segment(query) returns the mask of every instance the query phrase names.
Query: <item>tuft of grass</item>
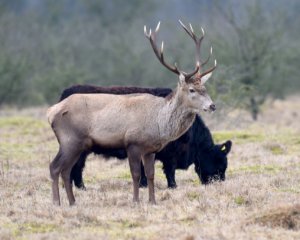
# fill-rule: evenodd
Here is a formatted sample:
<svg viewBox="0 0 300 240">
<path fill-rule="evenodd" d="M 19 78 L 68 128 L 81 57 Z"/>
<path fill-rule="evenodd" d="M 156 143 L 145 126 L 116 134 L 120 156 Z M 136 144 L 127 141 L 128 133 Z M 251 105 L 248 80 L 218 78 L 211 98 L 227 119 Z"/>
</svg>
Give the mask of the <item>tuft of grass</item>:
<svg viewBox="0 0 300 240">
<path fill-rule="evenodd" d="M 189 225 L 193 224 L 197 218 L 197 217 L 193 215 L 191 216 L 187 216 L 183 218 L 179 219 L 180 222 L 184 224 Z"/>
<path fill-rule="evenodd" d="M 254 217 L 246 223 L 249 224 L 257 224 L 268 227 L 273 228 L 282 228 L 290 230 L 300 230 L 300 205 L 296 203 L 296 205 L 280 207 L 276 207 L 275 209 L 270 209 L 269 211 Z"/>
<path fill-rule="evenodd" d="M 246 203 L 246 202 L 243 196 L 238 196 L 234 198 L 234 202 L 238 205 L 242 205 Z"/>
<path fill-rule="evenodd" d="M 125 220 L 121 220 L 121 227 L 124 228 L 128 229 L 129 228 L 134 228 L 141 227 L 142 225 L 140 222 L 136 221 L 129 220 L 127 219 L 123 219 Z"/>
<path fill-rule="evenodd" d="M 272 143 L 270 144 L 265 145 L 265 148 L 270 151 L 275 155 L 281 155 L 285 153 L 285 150 L 280 144 Z"/>
<path fill-rule="evenodd" d="M 194 200 L 199 198 L 200 194 L 198 192 L 192 191 L 193 192 L 189 192 L 188 191 L 187 196 L 189 200 Z"/>
</svg>

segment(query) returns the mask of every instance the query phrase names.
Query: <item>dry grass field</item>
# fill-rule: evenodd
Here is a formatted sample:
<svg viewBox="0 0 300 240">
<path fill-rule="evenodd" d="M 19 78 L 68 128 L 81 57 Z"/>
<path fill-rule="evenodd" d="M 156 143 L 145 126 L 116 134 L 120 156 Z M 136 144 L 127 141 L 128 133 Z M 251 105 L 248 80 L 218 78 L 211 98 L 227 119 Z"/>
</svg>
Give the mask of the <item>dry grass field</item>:
<svg viewBox="0 0 300 240">
<path fill-rule="evenodd" d="M 229 164 L 226 181 L 208 186 L 201 186 L 192 166 L 188 171 L 176 171 L 178 188 L 174 190 L 167 189 L 166 182 L 160 163 L 156 162 L 156 187 L 157 205 L 148 205 L 148 193 L 146 189 L 141 189 L 141 204 L 132 204 L 132 183 L 129 170 L 128 161 L 106 160 L 94 156 L 90 157 L 84 173 L 87 191 L 82 191 L 75 189 L 76 205 L 69 208 L 65 191 L 61 188 L 62 207 L 52 206 L 48 165 L 57 152 L 58 145 L 45 117 L 45 108 L 20 110 L 12 109 L 0 109 L 0 239 L 173 239 L 300 239 L 300 97 L 292 97 L 285 100 L 266 104 L 258 122 L 252 122 L 246 113 L 232 112 L 217 123 L 212 115 L 206 120 L 214 131 L 214 137 L 217 142 L 229 139 L 233 141 L 233 148 L 229 156 Z"/>
</svg>

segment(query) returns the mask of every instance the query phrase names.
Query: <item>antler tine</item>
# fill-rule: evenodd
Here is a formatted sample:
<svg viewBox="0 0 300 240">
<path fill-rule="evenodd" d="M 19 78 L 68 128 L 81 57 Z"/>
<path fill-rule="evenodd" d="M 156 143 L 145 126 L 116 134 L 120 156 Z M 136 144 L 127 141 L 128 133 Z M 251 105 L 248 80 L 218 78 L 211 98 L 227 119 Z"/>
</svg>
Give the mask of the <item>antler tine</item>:
<svg viewBox="0 0 300 240">
<path fill-rule="evenodd" d="M 205 33 L 204 29 L 201 26 L 202 36 L 198 38 L 197 37 L 194 32 L 192 25 L 189 23 L 190 30 L 183 24 L 181 20 L 179 20 L 180 25 L 183 27 L 183 28 L 193 40 L 195 42 L 196 46 L 196 63 L 199 64 L 199 68 L 200 72 L 199 72 L 197 77 L 202 77 L 213 71 L 217 66 L 217 64 L 216 59 L 214 66 L 203 73 L 201 73 L 201 69 L 204 65 L 208 63 L 212 55 L 212 47 L 211 47 L 209 56 L 208 57 L 203 63 L 201 60 L 200 55 L 200 51 L 202 40 L 204 39 Z"/>
<path fill-rule="evenodd" d="M 214 66 L 206 71 L 207 72 L 201 73 L 200 78 L 201 78 L 206 75 L 213 71 L 217 66 L 217 62 L 215 58 Z"/>
<path fill-rule="evenodd" d="M 194 31 L 191 23 L 189 23 L 190 29 L 193 34 L 194 32 Z"/>
<path fill-rule="evenodd" d="M 159 21 L 155 30 L 155 32 L 158 32 L 160 27 L 160 21 Z"/>
<path fill-rule="evenodd" d="M 205 32 L 202 26 L 201 28 L 202 34 L 202 38 L 204 38 Z"/>
<path fill-rule="evenodd" d="M 196 54 L 195 59 L 196 57 L 196 62 L 197 62 L 201 63 L 200 52 L 201 43 L 204 37 L 204 31 L 202 27 L 201 26 L 202 36 L 199 38 L 197 38 L 197 36 L 195 34 L 191 23 L 189 23 L 190 30 L 183 24 L 181 20 L 179 20 L 179 22 L 180 24 L 187 33 L 193 40 L 195 42 L 196 48 Z M 200 66 L 201 67 L 203 64 L 200 65 Z"/>
<path fill-rule="evenodd" d="M 163 66 L 164 66 L 171 71 L 177 74 L 177 75 L 181 74 L 176 65 L 175 67 L 168 64 L 164 61 L 164 55 L 163 53 L 164 45 L 163 41 L 160 49 L 159 51 L 156 42 L 156 35 L 158 32 L 160 27 L 160 23 L 159 21 L 154 32 L 152 32 L 150 28 L 149 33 L 147 33 L 147 29 L 145 25 L 144 28 L 144 33 L 146 37 L 150 40 L 150 43 L 154 52 L 156 56 Z"/>
<path fill-rule="evenodd" d="M 212 55 L 212 47 L 211 47 L 209 56 L 208 57 L 201 65 L 201 67 L 202 67 L 209 62 L 210 58 Z"/>
<path fill-rule="evenodd" d="M 184 75 L 186 79 L 188 79 L 194 75 L 199 71 L 200 67 L 200 63 L 201 62 L 197 61 L 195 70 L 194 71 L 190 73 L 186 73 L 178 69 L 177 64 L 176 64 L 173 66 L 172 66 L 165 62 L 164 57 L 164 52 L 163 54 L 164 46 L 164 42 L 162 42 L 160 50 L 159 51 L 156 42 L 156 35 L 158 32 L 160 27 L 160 23 L 159 21 L 154 32 L 152 32 L 150 28 L 149 33 L 147 32 L 147 28 L 148 27 L 144 26 L 144 33 L 146 37 L 150 40 L 150 43 L 154 52 L 156 56 L 163 66 L 164 66 L 171 71 L 177 74 L 178 75 L 182 74 Z M 196 38 L 195 36 L 195 40 L 196 42 Z"/>
<path fill-rule="evenodd" d="M 186 32 L 195 42 L 196 44 L 196 37 L 194 33 L 192 26 L 191 28 L 191 23 L 190 25 L 191 29 L 191 33 L 190 31 L 182 22 L 180 19 L 179 22 L 180 24 Z"/>
<path fill-rule="evenodd" d="M 200 64 L 199 60 L 196 64 L 196 67 L 194 71 L 188 74 L 186 73 L 182 73 L 185 75 L 186 79 L 188 79 L 195 75 L 199 70 L 200 68 Z"/>
</svg>

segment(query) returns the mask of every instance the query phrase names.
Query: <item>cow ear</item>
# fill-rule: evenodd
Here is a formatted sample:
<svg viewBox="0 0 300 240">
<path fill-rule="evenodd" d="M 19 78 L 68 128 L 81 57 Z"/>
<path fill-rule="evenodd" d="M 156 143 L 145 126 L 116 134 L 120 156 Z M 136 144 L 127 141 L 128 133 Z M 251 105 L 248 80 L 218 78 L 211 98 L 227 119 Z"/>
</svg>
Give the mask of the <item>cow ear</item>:
<svg viewBox="0 0 300 240">
<path fill-rule="evenodd" d="M 232 142 L 229 140 L 227 141 L 220 146 L 221 151 L 225 154 L 227 155 L 230 151 L 231 150 Z"/>
</svg>

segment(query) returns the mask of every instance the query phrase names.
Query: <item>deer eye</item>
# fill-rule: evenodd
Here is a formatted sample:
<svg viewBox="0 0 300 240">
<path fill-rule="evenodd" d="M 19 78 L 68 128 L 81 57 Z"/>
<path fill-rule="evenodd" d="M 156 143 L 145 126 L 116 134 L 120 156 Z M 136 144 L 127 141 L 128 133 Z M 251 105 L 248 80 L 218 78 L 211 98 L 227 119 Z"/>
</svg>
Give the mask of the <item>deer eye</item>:
<svg viewBox="0 0 300 240">
<path fill-rule="evenodd" d="M 196 91 L 193 89 L 189 89 L 190 94 L 191 93 L 194 93 Z"/>
</svg>

